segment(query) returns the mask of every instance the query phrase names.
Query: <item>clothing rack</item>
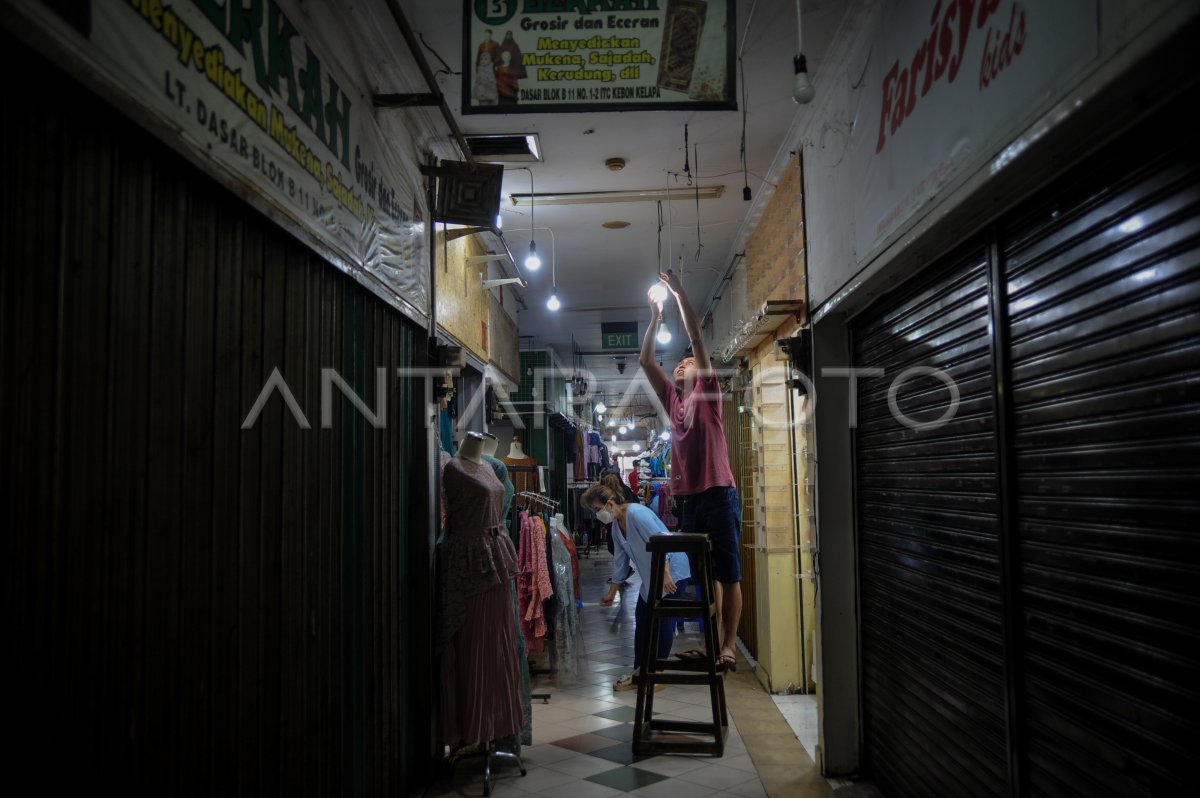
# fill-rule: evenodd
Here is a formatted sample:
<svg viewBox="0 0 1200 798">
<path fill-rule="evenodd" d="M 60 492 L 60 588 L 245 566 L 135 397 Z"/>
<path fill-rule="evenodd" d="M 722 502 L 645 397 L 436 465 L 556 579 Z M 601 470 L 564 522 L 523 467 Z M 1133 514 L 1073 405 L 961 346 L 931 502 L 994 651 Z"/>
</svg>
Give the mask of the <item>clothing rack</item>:
<svg viewBox="0 0 1200 798">
<path fill-rule="evenodd" d="M 514 494 L 511 510 L 512 517 L 510 523 L 515 535 L 519 534 L 520 527 L 519 514 L 522 510 L 533 511 L 539 515 L 543 511 L 550 513 L 557 510 L 561 503 L 540 493 L 529 491 L 521 491 Z M 510 472 L 536 473 L 542 466 L 507 466 Z M 556 673 L 556 669 L 530 667 L 529 671 L 531 676 L 542 675 L 551 675 Z M 531 693 L 531 700 L 542 700 L 545 704 L 550 700 L 552 693 Z M 525 500 L 524 506 L 518 502 L 517 498 Z M 537 505 L 537 510 L 529 505 Z M 551 534 L 548 528 L 547 535 Z M 547 479 L 551 478 L 548 473 Z"/>
<path fill-rule="evenodd" d="M 524 498 L 535 504 L 539 504 L 550 510 L 557 510 L 560 504 L 557 500 L 550 499 L 542 494 L 528 491 L 523 491 L 515 494 L 516 496 Z"/>
</svg>

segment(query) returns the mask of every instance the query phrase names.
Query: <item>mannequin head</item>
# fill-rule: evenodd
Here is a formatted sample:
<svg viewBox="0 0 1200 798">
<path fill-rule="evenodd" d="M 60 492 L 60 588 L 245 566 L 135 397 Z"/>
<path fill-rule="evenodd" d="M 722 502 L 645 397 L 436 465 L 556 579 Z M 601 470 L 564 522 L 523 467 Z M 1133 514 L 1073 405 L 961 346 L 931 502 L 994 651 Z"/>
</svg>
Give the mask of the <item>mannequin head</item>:
<svg viewBox="0 0 1200 798">
<path fill-rule="evenodd" d="M 497 450 L 498 442 L 498 438 L 493 434 L 485 432 L 481 433 L 484 437 L 482 448 L 482 454 L 484 455 L 493 456 Z"/>
<path fill-rule="evenodd" d="M 508 457 L 515 459 L 521 459 L 527 457 L 522 448 L 520 439 L 518 436 L 514 435 L 512 439 Z"/>
<path fill-rule="evenodd" d="M 471 431 L 473 432 L 467 432 L 457 452 L 458 456 L 476 463 L 481 463 L 485 438 L 483 434 Z"/>
</svg>

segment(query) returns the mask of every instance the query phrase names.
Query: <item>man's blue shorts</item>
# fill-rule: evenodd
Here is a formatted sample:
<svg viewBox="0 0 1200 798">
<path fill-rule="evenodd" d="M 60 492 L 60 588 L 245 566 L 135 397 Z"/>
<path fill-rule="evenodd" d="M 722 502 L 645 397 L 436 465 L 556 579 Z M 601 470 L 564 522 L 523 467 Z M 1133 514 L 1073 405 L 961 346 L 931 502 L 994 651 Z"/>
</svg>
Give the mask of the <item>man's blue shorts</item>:
<svg viewBox="0 0 1200 798">
<path fill-rule="evenodd" d="M 741 519 L 740 500 L 736 488 L 717 486 L 696 494 L 675 497 L 679 512 L 681 533 L 706 534 L 711 542 L 711 570 L 715 581 L 725 583 L 741 582 L 740 557 L 740 539 Z"/>
</svg>

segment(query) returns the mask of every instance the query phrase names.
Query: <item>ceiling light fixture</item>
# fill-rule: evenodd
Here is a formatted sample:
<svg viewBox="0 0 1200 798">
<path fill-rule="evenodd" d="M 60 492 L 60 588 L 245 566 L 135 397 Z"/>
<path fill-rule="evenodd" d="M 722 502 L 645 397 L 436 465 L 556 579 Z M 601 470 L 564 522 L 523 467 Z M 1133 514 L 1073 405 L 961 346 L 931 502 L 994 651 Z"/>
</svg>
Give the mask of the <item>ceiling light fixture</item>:
<svg viewBox="0 0 1200 798">
<path fill-rule="evenodd" d="M 607 407 L 605 405 L 602 400 L 595 405 L 594 409 L 596 413 L 601 414 L 607 411 Z"/>
<path fill-rule="evenodd" d="M 557 296 L 556 275 L 556 259 L 552 256 L 551 266 L 552 272 L 552 293 L 546 304 L 547 308 L 551 311 L 557 311 L 561 308 L 561 303 Z"/>
<path fill-rule="evenodd" d="M 649 296 L 657 305 L 660 312 L 662 312 L 664 303 L 668 295 L 668 288 L 660 281 L 654 284 L 649 290 Z"/>
<path fill-rule="evenodd" d="M 803 53 L 802 42 L 801 11 L 800 0 L 796 0 L 797 26 L 797 55 L 793 58 L 794 73 L 793 100 L 798 104 L 807 104 L 815 97 L 815 90 L 810 81 L 807 71 L 806 58 Z"/>
<path fill-rule="evenodd" d="M 669 199 L 672 194 L 699 199 L 718 199 L 723 195 L 725 186 L 721 185 L 709 185 L 676 190 L 664 189 L 650 189 L 638 190 L 547 193 L 535 195 L 532 191 L 528 194 L 509 194 L 510 201 L 516 206 L 585 204 L 601 204 L 619 202 L 637 202 Z"/>
<path fill-rule="evenodd" d="M 536 251 L 536 242 L 533 237 L 534 221 L 533 209 L 531 205 L 530 210 L 530 225 L 531 239 L 527 256 L 525 260 L 525 264 L 526 268 L 532 271 L 538 270 L 541 265 L 541 260 Z M 521 167 L 530 173 L 531 188 L 530 197 L 535 195 L 532 170 L 527 167 Z"/>
</svg>

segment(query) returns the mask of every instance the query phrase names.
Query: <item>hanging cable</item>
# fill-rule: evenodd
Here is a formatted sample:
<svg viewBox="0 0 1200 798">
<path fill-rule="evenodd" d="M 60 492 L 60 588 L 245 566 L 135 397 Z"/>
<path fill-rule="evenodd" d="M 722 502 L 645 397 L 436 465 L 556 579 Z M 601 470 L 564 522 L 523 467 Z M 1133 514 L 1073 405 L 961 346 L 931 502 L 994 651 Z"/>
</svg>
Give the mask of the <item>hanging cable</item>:
<svg viewBox="0 0 1200 798">
<path fill-rule="evenodd" d="M 695 187 L 696 223 L 697 237 L 697 247 L 694 259 L 698 262 L 700 258 L 702 245 L 701 241 L 700 212 L 699 183 L 697 183 Z M 697 166 L 697 172 L 699 172 L 698 149 L 697 144 L 694 159 Z"/>
<path fill-rule="evenodd" d="M 684 145 L 685 155 L 684 173 L 687 177 L 688 186 L 692 185 L 692 177 L 688 160 L 689 152 L 688 129 L 688 125 L 685 123 L 684 137 L 685 141 Z"/>
<path fill-rule="evenodd" d="M 424 38 L 423 33 L 418 33 L 418 37 L 423 45 L 442 65 L 444 69 L 438 70 L 433 74 L 438 74 L 461 75 L 461 71 L 455 71 L 450 66 Z"/>
<path fill-rule="evenodd" d="M 658 276 L 661 271 L 662 257 L 661 233 L 663 229 L 664 221 L 662 206 L 662 200 L 657 200 L 658 225 L 657 234 L 657 256 L 654 277 L 657 281 Z"/>
<path fill-rule="evenodd" d="M 741 74 L 742 104 L 742 127 L 740 147 L 740 156 L 744 180 L 743 201 L 751 201 L 751 191 L 748 185 L 748 172 L 746 148 L 747 108 L 746 84 L 743 59 L 739 56 L 738 61 Z"/>
</svg>

